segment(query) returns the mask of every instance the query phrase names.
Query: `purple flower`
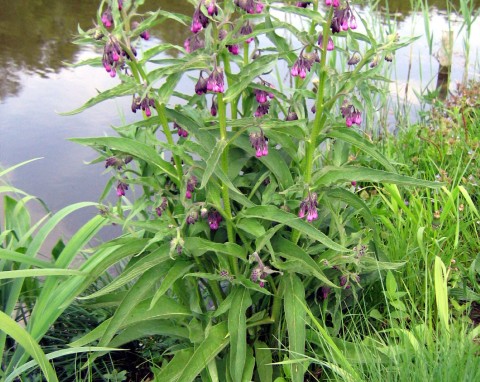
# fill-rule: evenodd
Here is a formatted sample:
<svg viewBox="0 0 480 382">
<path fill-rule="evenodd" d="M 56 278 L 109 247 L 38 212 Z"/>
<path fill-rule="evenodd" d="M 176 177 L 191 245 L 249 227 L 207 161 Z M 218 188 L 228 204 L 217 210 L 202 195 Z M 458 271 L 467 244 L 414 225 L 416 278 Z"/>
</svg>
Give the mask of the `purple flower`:
<svg viewBox="0 0 480 382">
<path fill-rule="evenodd" d="M 354 179 L 352 182 L 351 180 L 351 185 L 354 187 L 358 186 L 357 185 L 357 183 Z"/>
<path fill-rule="evenodd" d="M 216 230 L 219 228 L 219 224 L 222 220 L 222 216 L 215 210 L 213 210 L 208 213 L 208 217 L 207 218 L 209 226 L 211 230 Z"/>
<path fill-rule="evenodd" d="M 285 120 L 287 121 L 291 121 L 298 120 L 298 115 L 293 111 L 289 111 Z"/>
<path fill-rule="evenodd" d="M 357 29 L 357 23 L 349 4 L 347 2 L 346 7 L 342 8 L 335 8 L 334 13 L 331 23 L 331 27 L 332 33 L 338 33 L 341 31 L 345 31 L 349 29 Z"/>
<path fill-rule="evenodd" d="M 120 181 L 117 183 L 116 192 L 116 193 L 118 197 L 125 196 L 125 191 L 129 188 L 127 184 Z"/>
<path fill-rule="evenodd" d="M 199 35 L 198 34 L 194 34 L 186 39 L 184 42 L 184 47 L 188 54 L 200 49 L 204 48 L 205 44 L 205 41 L 201 39 Z"/>
<path fill-rule="evenodd" d="M 112 12 L 110 8 L 107 8 L 107 10 L 103 12 L 102 17 L 101 15 L 101 20 L 103 24 L 106 28 L 110 28 L 113 24 L 113 17 Z"/>
<path fill-rule="evenodd" d="M 133 96 L 131 107 L 132 112 L 136 113 L 136 111 L 142 109 L 140 110 L 144 111 L 146 116 L 149 117 L 151 116 L 151 108 L 156 108 L 155 105 L 155 100 L 147 95 L 145 98 L 141 99 L 138 97 Z"/>
<path fill-rule="evenodd" d="M 331 36 L 329 36 L 327 44 L 327 51 L 332 51 L 334 48 L 334 44 L 333 40 Z M 321 33 L 318 38 L 318 44 L 321 49 L 323 49 L 323 34 Z"/>
<path fill-rule="evenodd" d="M 387 53 L 385 56 L 385 61 L 390 62 L 394 61 L 393 60 L 393 54 L 391 53 Z"/>
<path fill-rule="evenodd" d="M 296 7 L 305 8 L 313 2 L 311 1 L 300 1 L 296 2 Z"/>
<path fill-rule="evenodd" d="M 193 175 L 188 179 L 186 187 L 186 197 L 187 199 L 191 199 L 192 197 L 192 193 L 193 193 L 198 182 L 197 178 Z"/>
<path fill-rule="evenodd" d="M 103 54 L 102 59 L 102 63 L 105 69 L 110 75 L 112 77 L 116 77 L 116 71 L 117 67 L 123 67 L 124 63 L 123 60 L 122 49 L 119 42 L 116 39 L 112 38 L 105 45 Z"/>
<path fill-rule="evenodd" d="M 326 0 L 325 3 L 328 6 L 339 7 L 339 0 Z"/>
<path fill-rule="evenodd" d="M 245 36 L 250 35 L 252 32 L 253 34 L 253 29 L 248 20 L 241 28 L 240 31 L 240 35 Z M 252 42 L 255 39 L 252 37 L 250 37 L 246 39 L 245 42 L 248 43 Z"/>
<path fill-rule="evenodd" d="M 323 300 L 326 300 L 327 299 L 329 294 L 331 290 L 332 289 L 326 286 L 322 286 L 324 287 L 321 287 L 321 295 Z"/>
<path fill-rule="evenodd" d="M 212 105 L 210 111 L 212 116 L 215 117 L 217 115 L 218 107 L 217 102 L 215 98 L 212 98 Z"/>
<path fill-rule="evenodd" d="M 155 210 L 158 216 L 161 217 L 164 211 L 167 209 L 168 205 L 168 201 L 166 197 L 162 197 L 162 201 L 160 205 L 158 206 L 157 206 Z"/>
<path fill-rule="evenodd" d="M 140 37 L 144 39 L 145 40 L 149 40 L 150 36 L 149 32 L 146 30 L 140 33 Z M 137 21 L 133 21 L 131 27 L 132 30 L 134 30 L 138 28 L 139 24 Z"/>
<path fill-rule="evenodd" d="M 191 32 L 195 34 L 202 30 L 204 28 L 208 25 L 209 21 L 208 17 L 204 15 L 201 9 L 202 2 L 200 2 L 197 8 L 196 8 L 192 17 Z"/>
<path fill-rule="evenodd" d="M 123 7 L 123 0 L 118 0 L 118 10 L 121 11 Z"/>
<path fill-rule="evenodd" d="M 309 223 L 318 218 L 318 214 L 317 207 L 318 206 L 317 195 L 316 193 L 311 193 L 309 192 L 306 198 L 301 202 L 299 211 L 298 216 L 303 219 L 306 215 L 306 219 Z"/>
<path fill-rule="evenodd" d="M 228 50 L 228 51 L 234 55 L 238 55 L 239 53 L 239 48 L 238 44 L 233 44 L 235 45 L 226 45 L 226 47 Z M 219 31 L 219 38 L 220 40 L 224 40 L 227 36 L 228 32 L 225 30 L 223 29 Z"/>
<path fill-rule="evenodd" d="M 255 117 L 259 118 L 263 116 L 264 115 L 268 114 L 270 103 L 268 100 L 267 102 L 259 104 L 259 105 L 257 108 L 255 113 Z"/>
<path fill-rule="evenodd" d="M 346 285 L 347 281 L 347 277 L 346 275 L 342 275 L 341 277 L 340 275 L 340 286 L 344 287 Z"/>
<path fill-rule="evenodd" d="M 260 287 L 264 287 L 266 281 L 265 278 L 269 275 L 274 273 L 278 273 L 283 274 L 282 272 L 273 270 L 268 266 L 265 266 L 263 262 L 257 252 L 254 252 L 250 258 L 250 262 L 257 262 L 258 265 L 251 271 L 250 280 L 256 283 L 258 282 Z"/>
<path fill-rule="evenodd" d="M 199 216 L 197 211 L 193 211 L 187 216 L 186 220 L 186 223 L 190 225 L 195 224 L 198 219 Z"/>
<path fill-rule="evenodd" d="M 347 61 L 348 65 L 356 65 L 360 62 L 361 58 L 360 54 L 358 52 L 354 52 L 350 59 Z"/>
<path fill-rule="evenodd" d="M 291 75 L 295 77 L 295 76 L 299 76 L 300 78 L 304 79 L 309 71 L 310 71 L 313 64 L 317 60 L 317 55 L 314 53 L 304 53 L 303 48 L 299 56 L 299 57 L 291 69 Z"/>
<path fill-rule="evenodd" d="M 346 124 L 347 127 L 351 127 L 354 124 L 360 125 L 362 121 L 361 113 L 351 104 L 350 104 L 348 100 L 345 99 L 341 107 L 341 113 L 344 118 L 345 118 Z"/>
<path fill-rule="evenodd" d="M 205 0 L 205 5 L 207 9 L 208 14 L 211 16 L 219 15 L 218 14 L 218 8 L 216 4 L 216 0 Z"/>
<path fill-rule="evenodd" d="M 179 125 L 175 122 L 174 122 L 173 126 L 176 130 L 177 128 L 177 132 L 179 136 L 184 138 L 188 137 L 188 131 L 184 129 Z"/>
<path fill-rule="evenodd" d="M 107 158 L 105 162 L 105 168 L 112 167 L 116 167 L 117 169 L 121 169 L 124 163 L 124 161 L 119 158 L 113 156 L 108 158 Z"/>
<path fill-rule="evenodd" d="M 203 77 L 203 72 L 204 71 L 200 72 L 199 80 L 198 80 L 196 85 L 195 86 L 195 91 L 197 95 L 201 95 L 206 93 L 207 91 L 207 79 Z"/>
<path fill-rule="evenodd" d="M 234 0 L 235 5 L 237 5 L 237 6 L 245 11 L 250 14 L 258 13 L 258 14 L 262 12 L 264 7 L 264 4 L 259 0 Z"/>
<path fill-rule="evenodd" d="M 215 66 L 212 72 L 208 78 L 207 81 L 207 90 L 210 91 L 217 93 L 223 93 L 225 89 L 224 86 L 224 76 L 222 68 Z"/>
<path fill-rule="evenodd" d="M 250 133 L 249 138 L 250 142 L 256 153 L 256 157 L 260 157 L 268 155 L 268 138 L 264 136 L 263 131 L 260 131 L 260 133 Z"/>
</svg>

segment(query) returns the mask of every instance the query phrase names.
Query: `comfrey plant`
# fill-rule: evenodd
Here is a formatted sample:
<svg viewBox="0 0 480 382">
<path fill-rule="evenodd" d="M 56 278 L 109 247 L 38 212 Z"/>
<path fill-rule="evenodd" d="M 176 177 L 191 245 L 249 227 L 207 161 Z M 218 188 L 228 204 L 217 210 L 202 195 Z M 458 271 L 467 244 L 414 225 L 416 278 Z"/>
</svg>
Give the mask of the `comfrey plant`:
<svg viewBox="0 0 480 382">
<path fill-rule="evenodd" d="M 271 381 L 275 375 L 303 382 L 305 373 L 315 371 L 308 361 L 305 345 L 308 323 L 305 306 L 317 315 L 330 316 L 337 331 L 340 313 L 383 269 L 395 266 L 380 261 L 375 220 L 352 184 L 371 182 L 389 182 L 408 185 L 439 186 L 399 175 L 392 164 L 360 133 L 365 123 L 372 123 L 378 86 L 386 58 L 409 42 L 394 35 L 376 39 L 365 25 L 365 33 L 356 32 L 360 18 L 353 5 L 346 1 L 287 2 L 255 0 L 192 0 L 191 17 L 160 10 L 140 17 L 136 9 L 144 1 L 124 1 L 121 7 L 115 0 L 101 2 L 96 29 L 83 33 L 80 41 L 104 46 L 103 65 L 112 76 L 112 88 L 98 95 L 72 114 L 107 99 L 127 95 L 133 96 L 132 111 L 144 116 L 135 122 L 115 129 L 119 136 L 75 139 L 79 143 L 95 148 L 113 176 L 106 190 L 116 186 L 117 207 L 103 207 L 102 214 L 125 227 L 125 237 L 111 245 L 126 256 L 136 253 L 113 283 L 86 299 L 118 304 L 114 317 L 72 345 L 82 346 L 98 340 L 98 346 L 118 346 L 144 335 L 166 335 L 178 339 L 179 347 L 171 350 L 155 372 L 159 381 L 221 380 L 226 381 Z M 167 18 L 183 25 L 190 35 L 182 47 L 152 39 L 147 31 Z M 384 170 L 356 166 L 349 154 L 362 150 Z M 142 51 L 137 44 L 138 38 L 150 37 L 148 48 Z M 164 58 L 166 49 L 177 49 L 179 58 Z M 345 71 L 334 63 L 351 61 Z M 354 249 L 367 244 L 361 257 Z M 292 24 L 285 21 L 288 15 L 300 22 Z M 295 27 L 307 23 L 307 31 Z M 275 363 L 290 359 L 284 366 Z"/>
</svg>

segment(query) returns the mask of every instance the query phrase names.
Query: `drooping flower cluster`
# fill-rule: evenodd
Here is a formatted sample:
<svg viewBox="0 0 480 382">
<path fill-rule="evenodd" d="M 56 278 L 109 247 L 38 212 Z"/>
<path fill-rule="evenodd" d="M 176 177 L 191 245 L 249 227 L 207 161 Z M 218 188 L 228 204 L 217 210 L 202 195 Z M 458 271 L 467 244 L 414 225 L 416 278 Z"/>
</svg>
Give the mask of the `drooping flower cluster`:
<svg viewBox="0 0 480 382">
<path fill-rule="evenodd" d="M 195 86 L 195 91 L 197 95 L 207 94 L 207 79 L 203 77 L 203 71 L 201 71 L 199 75 L 199 78 Z"/>
<path fill-rule="evenodd" d="M 173 124 L 174 129 L 177 129 L 177 134 L 178 132 L 179 137 L 183 137 L 184 138 L 188 137 L 188 131 L 184 129 L 179 125 L 175 122 Z"/>
<path fill-rule="evenodd" d="M 250 142 L 256 153 L 256 157 L 260 157 L 268 155 L 268 138 L 264 135 L 263 131 L 258 132 L 260 133 L 254 132 L 256 133 L 250 133 L 249 138 Z"/>
<path fill-rule="evenodd" d="M 316 193 L 311 193 L 309 192 L 306 198 L 301 202 L 299 211 L 298 216 L 303 219 L 306 215 L 306 219 L 309 223 L 318 218 L 318 214 L 317 207 L 318 206 L 317 195 Z"/>
<path fill-rule="evenodd" d="M 102 13 L 101 20 L 103 24 L 106 28 L 110 28 L 113 24 L 113 17 L 111 9 L 109 7 Z"/>
<path fill-rule="evenodd" d="M 339 7 L 340 3 L 339 5 L 339 0 L 326 0 L 325 3 L 328 6 Z"/>
<path fill-rule="evenodd" d="M 305 53 L 303 48 L 298 58 L 294 64 L 291 69 L 291 75 L 295 77 L 295 76 L 299 76 L 300 78 L 304 79 L 309 71 L 310 71 L 312 66 L 314 62 L 318 61 L 318 56 L 315 52 Z"/>
<path fill-rule="evenodd" d="M 238 44 L 235 44 L 231 45 L 226 45 L 226 47 L 228 50 L 228 51 L 234 55 L 238 55 L 239 53 L 239 48 Z M 219 31 L 219 38 L 220 40 L 224 40 L 228 33 L 226 30 L 223 29 Z"/>
<path fill-rule="evenodd" d="M 153 98 L 148 98 L 150 97 L 146 96 L 142 99 L 141 100 L 140 96 L 135 97 L 135 94 L 132 101 L 131 107 L 132 113 L 136 113 L 136 111 L 142 109 L 140 110 L 144 111 L 146 116 L 149 117 L 151 116 L 151 108 L 155 108 L 155 102 Z"/>
<path fill-rule="evenodd" d="M 327 44 L 327 51 L 332 51 L 334 48 L 334 44 L 333 40 L 331 36 L 329 36 Z M 323 49 L 323 35 L 321 32 L 318 38 L 318 46 L 321 48 L 319 49 Z"/>
<path fill-rule="evenodd" d="M 123 166 L 127 164 L 133 160 L 133 156 L 126 156 L 122 159 L 115 156 L 114 156 L 107 158 L 105 162 L 105 168 L 112 167 L 117 168 L 115 169 L 120 170 Z"/>
<path fill-rule="evenodd" d="M 224 76 L 223 69 L 219 67 L 215 66 L 207 80 L 206 88 L 209 91 L 217 93 L 223 93 L 225 89 L 224 86 Z"/>
<path fill-rule="evenodd" d="M 270 105 L 268 98 L 272 99 L 275 97 L 273 93 L 260 89 L 256 89 L 254 90 L 256 98 L 256 99 L 259 104 L 255 113 L 255 117 L 259 118 L 268 113 Z M 260 85 L 261 85 L 268 87 L 273 88 L 275 87 L 271 84 L 263 80 L 261 80 Z"/>
<path fill-rule="evenodd" d="M 245 11 L 250 14 L 255 14 L 255 13 L 259 14 L 263 12 L 264 5 L 261 0 L 234 0 L 235 5 L 237 5 L 237 6 Z"/>
<path fill-rule="evenodd" d="M 126 189 L 127 190 L 129 189 L 128 184 L 125 183 L 121 181 L 118 181 L 116 189 L 116 193 L 118 197 L 125 196 Z"/>
<path fill-rule="evenodd" d="M 186 186 L 186 192 L 185 196 L 187 199 L 191 199 L 192 197 L 192 193 L 193 193 L 198 182 L 197 178 L 193 175 L 188 179 Z"/>
<path fill-rule="evenodd" d="M 291 121 L 298 120 L 298 116 L 296 112 L 294 111 L 289 110 L 288 114 L 287 115 L 285 120 L 287 121 Z"/>
<path fill-rule="evenodd" d="M 263 262 L 257 252 L 254 252 L 250 257 L 250 262 L 257 262 L 258 265 L 252 270 L 250 277 L 251 281 L 259 284 L 259 286 L 263 288 L 265 285 L 266 280 L 265 279 L 269 274 L 278 273 L 283 274 L 282 272 L 273 270 L 268 266 L 265 266 Z"/>
<path fill-rule="evenodd" d="M 208 212 L 207 220 L 210 228 L 212 230 L 217 230 L 219 227 L 220 222 L 223 220 L 222 217 L 219 212 L 215 210 L 212 210 Z"/>
<path fill-rule="evenodd" d="M 243 24 L 240 30 L 240 35 L 242 36 L 246 36 L 251 34 L 252 32 L 253 34 L 253 30 L 252 26 L 248 20 L 247 20 L 245 24 Z M 255 39 L 252 37 L 250 37 L 245 40 L 246 43 L 250 43 Z"/>
<path fill-rule="evenodd" d="M 104 51 L 102 59 L 102 63 L 105 69 L 110 75 L 112 78 L 116 76 L 117 68 L 123 68 L 124 62 L 122 55 L 122 49 L 119 42 L 112 38 L 105 44 Z"/>
<path fill-rule="evenodd" d="M 167 209 L 168 205 L 168 201 L 166 197 L 162 197 L 162 200 L 159 206 L 157 206 L 155 210 L 157 215 L 158 215 L 160 218 L 166 209 Z"/>
<path fill-rule="evenodd" d="M 189 225 L 195 224 L 199 217 L 198 211 L 193 211 L 189 213 L 186 219 L 186 223 Z"/>
<path fill-rule="evenodd" d="M 199 49 L 201 49 L 205 47 L 205 41 L 197 34 L 193 34 L 193 35 L 187 38 L 184 42 L 184 47 L 187 52 L 187 53 L 191 53 Z"/>
<path fill-rule="evenodd" d="M 345 31 L 349 29 L 349 28 L 353 30 L 357 28 L 357 24 L 355 16 L 354 16 L 349 4 L 347 3 L 345 7 L 338 7 L 334 10 L 334 14 L 331 23 L 331 29 L 333 34 L 338 33 L 341 31 Z M 335 4 L 332 5 L 335 6 Z"/>
<path fill-rule="evenodd" d="M 356 65 L 360 62 L 361 58 L 361 57 L 360 53 L 356 52 L 354 52 L 350 58 L 347 63 L 349 65 Z"/>
<path fill-rule="evenodd" d="M 311 1 L 297 1 L 296 3 L 296 7 L 305 8 L 306 8 L 313 2 Z"/>
<path fill-rule="evenodd" d="M 218 106 L 217 101 L 215 97 L 213 97 L 212 100 L 212 105 L 210 111 L 211 114 L 214 118 L 217 114 L 218 110 Z"/>
<path fill-rule="evenodd" d="M 344 118 L 345 118 L 346 124 L 347 127 L 351 127 L 354 124 L 360 125 L 362 121 L 361 113 L 351 104 L 350 104 L 348 100 L 344 100 L 342 105 L 341 108 L 341 113 Z"/>
</svg>

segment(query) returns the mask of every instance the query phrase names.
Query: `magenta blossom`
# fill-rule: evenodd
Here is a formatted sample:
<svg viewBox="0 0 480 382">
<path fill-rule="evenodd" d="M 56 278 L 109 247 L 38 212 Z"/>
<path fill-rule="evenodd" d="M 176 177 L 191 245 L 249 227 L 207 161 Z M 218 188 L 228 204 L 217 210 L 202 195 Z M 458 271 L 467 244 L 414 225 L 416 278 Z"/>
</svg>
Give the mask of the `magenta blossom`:
<svg viewBox="0 0 480 382">
<path fill-rule="evenodd" d="M 207 80 L 207 90 L 213 92 L 218 93 L 222 93 L 225 91 L 224 82 L 224 76 L 223 69 L 219 67 L 215 67 L 210 75 Z"/>
<path fill-rule="evenodd" d="M 127 190 L 129 189 L 128 184 L 124 183 L 121 181 L 120 180 L 117 184 L 116 191 L 117 196 L 120 197 L 125 196 L 126 189 Z"/>
<path fill-rule="evenodd" d="M 268 155 L 268 138 L 264 136 L 263 131 L 258 132 L 260 133 L 250 133 L 249 137 L 251 145 L 255 149 L 256 157 L 259 158 Z"/>
<path fill-rule="evenodd" d="M 306 219 L 309 223 L 318 218 L 318 214 L 317 207 L 318 206 L 317 195 L 316 193 L 311 193 L 309 192 L 306 198 L 302 201 L 300 205 L 300 209 L 298 215 L 300 218 L 304 218 L 306 215 Z"/>
</svg>

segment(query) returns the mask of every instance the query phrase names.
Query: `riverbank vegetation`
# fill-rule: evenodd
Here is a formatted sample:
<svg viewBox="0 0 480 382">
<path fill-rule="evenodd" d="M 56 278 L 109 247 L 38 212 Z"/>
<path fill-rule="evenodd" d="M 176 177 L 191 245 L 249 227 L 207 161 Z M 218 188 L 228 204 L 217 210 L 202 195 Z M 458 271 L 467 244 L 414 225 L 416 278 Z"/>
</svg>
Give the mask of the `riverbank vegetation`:
<svg viewBox="0 0 480 382">
<path fill-rule="evenodd" d="M 80 31 L 76 43 L 94 45 L 101 55 L 75 65 L 98 65 L 98 75 L 112 76 L 112 88 L 101 92 L 70 115 L 112 98 L 130 96 L 137 122 L 115 127 L 110 137 L 79 137 L 72 140 L 92 148 L 111 176 L 98 202 L 73 205 L 37 221 L 30 219 L 29 204 L 42 202 L 8 185 L 0 187 L 4 195 L 0 253 L 1 380 L 96 381 L 257 381 L 262 382 L 475 380 L 479 378 L 478 335 L 480 321 L 478 171 L 480 84 L 466 81 L 441 100 L 440 90 L 418 95 L 421 105 L 413 122 L 402 118 L 392 133 L 384 107 L 393 101 L 389 94 L 392 62 L 397 52 L 415 41 L 416 37 L 400 36 L 393 30 L 380 34 L 355 9 L 355 1 L 186 1 L 191 17 L 161 10 L 141 16 L 136 13 L 141 1 L 101 1 L 95 27 Z M 141 51 L 139 41 L 150 39 L 149 28 L 170 18 L 193 32 L 182 47 L 163 42 Z M 47 247 L 46 243 L 54 227 L 77 209 L 96 206 L 99 212 L 70 238 Z M 122 226 L 122 235 L 93 247 L 91 243 L 103 226 L 112 224 Z M 391 116 L 404 111 L 406 105 L 397 104 Z M 164 53 L 173 49 L 180 53 L 174 59 Z M 4 178 L 13 168 L 0 172 Z"/>
</svg>

